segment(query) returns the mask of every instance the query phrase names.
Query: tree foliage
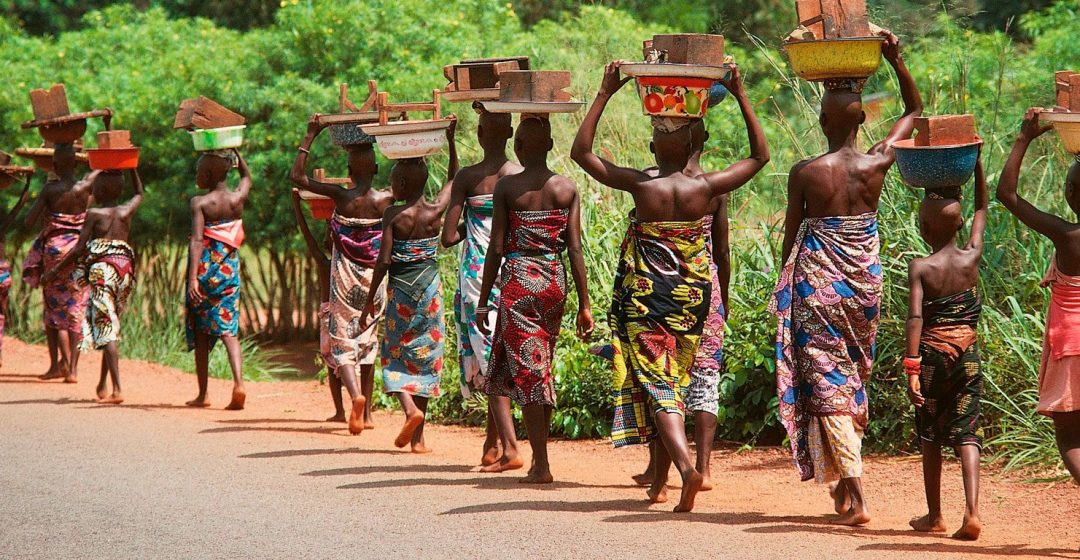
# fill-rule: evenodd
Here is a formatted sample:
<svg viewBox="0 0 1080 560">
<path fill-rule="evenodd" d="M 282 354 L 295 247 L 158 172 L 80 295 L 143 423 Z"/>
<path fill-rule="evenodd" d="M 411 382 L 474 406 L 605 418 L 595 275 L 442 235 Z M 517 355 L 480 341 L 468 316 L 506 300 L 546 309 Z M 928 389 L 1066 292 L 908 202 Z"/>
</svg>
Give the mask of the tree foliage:
<svg viewBox="0 0 1080 560">
<path fill-rule="evenodd" d="M 288 174 L 310 113 L 336 111 L 338 83 L 347 82 L 359 98 L 372 78 L 396 100 L 419 100 L 443 85 L 442 66 L 462 58 L 522 54 L 531 56 L 537 68 L 573 70 L 573 95 L 588 100 L 599 82 L 602 66 L 609 60 L 640 57 L 640 41 L 659 31 L 724 29 L 772 145 L 772 163 L 751 184 L 734 194 L 732 311 L 721 392 L 722 435 L 743 441 L 778 441 L 770 337 L 775 329 L 765 307 L 774 279 L 787 170 L 795 162 L 822 150 L 815 111 L 821 90 L 794 79 L 776 43 L 795 24 L 790 0 L 696 5 L 680 14 L 660 8 L 683 3 L 621 1 L 621 7 L 496 0 L 287 0 L 279 5 L 272 24 L 242 32 L 203 18 L 177 18 L 164 6 L 114 5 L 84 14 L 80 28 L 51 37 L 31 34 L 10 19 L 0 23 L 0 141 L 3 150 L 40 143 L 37 133 L 18 129 L 31 115 L 27 90 L 64 81 L 74 110 L 111 106 L 117 110 L 116 127 L 132 129 L 134 142 L 143 147 L 142 170 L 148 197 L 137 218 L 136 243 L 184 240 L 190 227 L 188 200 L 193 193 L 194 155 L 188 135 L 170 128 L 179 101 L 199 94 L 212 97 L 249 118 L 244 151 L 255 174 L 256 189 L 245 212 L 252 248 L 265 254 L 301 251 L 290 207 Z M 1080 58 L 1075 1 L 1066 0 L 1018 19 L 1023 45 L 1002 31 L 982 32 L 921 0 L 901 4 L 874 3 L 876 20 L 894 27 L 904 38 L 907 63 L 915 75 L 931 113 L 974 112 L 977 116 L 993 181 L 1025 108 L 1053 102 L 1053 72 Z M 983 335 L 988 375 L 1005 395 L 1019 395 L 1034 382 L 1030 357 L 1041 337 L 1037 315 L 1044 297 L 1031 266 L 1048 258 L 1048 245 L 995 207 L 984 278 L 988 304 Z M 924 251 L 912 216 L 917 199 L 892 177 L 880 210 L 888 282 L 878 370 L 872 385 L 872 420 L 868 444 L 879 449 L 902 447 L 909 441 L 910 409 L 896 380 L 906 292 L 902 276 L 906 260 Z M 594 184 L 566 155 L 581 116 L 577 114 L 552 119 L 556 144 L 551 166 L 581 185 L 587 266 L 595 314 L 602 320 L 630 199 Z M 589 357 L 569 327 L 560 340 L 558 432 L 575 437 L 604 434 L 611 405 L 607 366 Z M 648 125 L 630 85 L 612 100 L 601 126 L 597 147 L 624 165 L 649 166 Z M 747 140 L 736 106 L 729 102 L 709 110 L 706 168 L 718 168 L 745 155 Z M 1043 207 L 1062 208 L 1059 191 L 1066 159 L 1059 149 L 1042 149 L 1026 175 L 1035 185 L 1030 194 Z M 461 411 L 483 412 L 457 399 L 452 358 L 447 362 L 447 394 L 432 409 L 441 418 L 474 418 Z M 446 105 L 461 118 L 459 145 L 466 163 L 480 157 L 473 137 L 475 117 L 466 105 Z M 335 175 L 345 173 L 343 154 L 323 137 L 313 149 L 312 161 Z M 880 109 L 887 119 L 899 111 L 893 75 L 884 69 L 871 80 L 867 92 L 893 92 L 894 98 Z M 992 415 L 997 430 L 1007 425 L 1046 426 L 1038 417 L 1007 422 Z M 868 139 L 882 136 L 886 119 L 866 126 Z M 925 27 L 899 21 L 907 5 Z M 431 187 L 442 181 L 445 163 L 435 160 Z M 764 41 L 758 46 L 740 32 L 743 23 Z M 456 256 L 442 255 L 444 272 L 454 269 Z M 446 293 L 452 297 L 453 274 L 445 273 Z M 382 161 L 382 182 L 391 167 Z M 9 204 L 13 192 L 0 195 Z"/>
</svg>

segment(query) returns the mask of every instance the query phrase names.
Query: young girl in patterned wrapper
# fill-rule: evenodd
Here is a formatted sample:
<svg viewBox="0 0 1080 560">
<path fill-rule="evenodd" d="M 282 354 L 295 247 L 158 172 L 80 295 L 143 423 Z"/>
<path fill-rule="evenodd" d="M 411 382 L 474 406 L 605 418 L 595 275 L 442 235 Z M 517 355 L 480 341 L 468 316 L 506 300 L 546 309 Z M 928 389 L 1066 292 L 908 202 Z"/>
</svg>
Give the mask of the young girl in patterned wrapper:
<svg viewBox="0 0 1080 560">
<path fill-rule="evenodd" d="M 909 316 L 907 322 L 907 357 L 903 360 L 909 383 L 909 397 L 916 408 L 916 427 L 922 450 L 923 474 L 929 513 L 909 523 L 918 532 L 944 532 L 946 528 L 941 509 L 942 446 L 951 446 L 961 459 L 966 505 L 963 526 L 952 536 L 962 540 L 977 540 L 982 532 L 978 506 L 980 453 L 982 445 L 980 410 L 983 382 L 976 329 L 983 304 L 977 287 L 989 198 L 982 166 L 980 161 L 976 168 L 975 211 L 968 240 L 958 243 L 964 220 L 959 199 L 930 192 L 920 206 L 919 219 L 921 237 L 934 251 L 929 256 L 912 260 L 909 265 Z"/>
<path fill-rule="evenodd" d="M 85 352 L 92 349 L 103 350 L 100 379 L 97 388 L 97 397 L 102 403 L 119 404 L 123 401 L 119 377 L 119 344 L 121 325 L 120 318 L 135 283 L 134 252 L 128 241 L 132 219 L 143 199 L 143 185 L 137 171 L 131 169 L 130 176 L 135 192 L 134 196 L 124 204 L 116 204 L 122 192 L 124 181 L 120 172 L 94 172 L 91 186 L 93 199 L 100 207 L 90 208 L 76 245 L 59 264 L 44 275 L 43 280 L 52 281 L 62 271 L 77 263 L 72 276 L 73 282 L 82 289 L 89 289 L 89 302 L 81 324 L 82 335 L 81 350 Z M 111 377 L 113 388 L 111 395 L 106 390 L 106 377 Z"/>
<path fill-rule="evenodd" d="M 381 357 L 383 387 L 385 392 L 397 396 L 406 414 L 406 420 L 394 443 L 398 448 L 410 445 L 413 453 L 429 453 L 423 430 L 428 400 L 439 396 L 445 340 L 445 327 L 442 315 L 442 289 L 435 258 L 444 214 L 450 200 L 450 181 L 458 169 L 455 139 L 456 119 L 447 130 L 450 153 L 447 182 L 432 203 L 424 199 L 424 189 L 429 176 L 427 163 L 421 158 L 399 160 L 391 172 L 391 189 L 395 200 L 405 203 L 387 209 L 383 218 L 382 244 L 362 322 L 375 313 L 375 295 L 384 277 L 389 276 Z"/>
</svg>

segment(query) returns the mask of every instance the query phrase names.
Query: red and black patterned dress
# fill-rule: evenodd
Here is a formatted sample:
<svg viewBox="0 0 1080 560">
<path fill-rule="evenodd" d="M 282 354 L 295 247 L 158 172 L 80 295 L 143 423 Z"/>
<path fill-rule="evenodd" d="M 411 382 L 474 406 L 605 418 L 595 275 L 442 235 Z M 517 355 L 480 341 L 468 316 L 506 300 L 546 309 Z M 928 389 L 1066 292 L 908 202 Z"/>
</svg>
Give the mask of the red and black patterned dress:
<svg viewBox="0 0 1080 560">
<path fill-rule="evenodd" d="M 510 213 L 501 273 L 497 320 L 489 365 L 489 376 L 485 389 L 488 395 L 509 397 L 522 406 L 538 404 L 555 406 L 555 393 L 552 375 L 554 350 L 561 326 L 567 294 L 567 276 L 561 253 L 566 249 L 566 230 L 569 213 L 567 209 L 542 211 L 514 211 Z"/>
</svg>

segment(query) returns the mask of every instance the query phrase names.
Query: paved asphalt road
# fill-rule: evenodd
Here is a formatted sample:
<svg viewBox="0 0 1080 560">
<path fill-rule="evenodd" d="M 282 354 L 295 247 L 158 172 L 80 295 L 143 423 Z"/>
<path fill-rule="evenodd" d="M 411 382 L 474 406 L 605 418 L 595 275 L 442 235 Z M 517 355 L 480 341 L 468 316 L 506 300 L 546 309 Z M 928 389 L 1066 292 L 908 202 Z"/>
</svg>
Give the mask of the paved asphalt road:
<svg viewBox="0 0 1080 560">
<path fill-rule="evenodd" d="M 917 478 L 893 487 L 909 504 L 860 531 L 828 525 L 821 489 L 797 482 L 782 451 L 721 458 L 717 490 L 701 496 L 697 513 L 672 515 L 670 505 L 649 507 L 627 477 L 641 466 L 642 452 L 615 453 L 603 442 L 559 444 L 552 451 L 555 474 L 565 480 L 547 488 L 522 488 L 517 475 L 485 476 L 470 470 L 481 440 L 478 431 L 435 426 L 428 437 L 436 454 L 418 457 L 396 451 L 390 444 L 400 417 L 380 414 L 379 428 L 354 439 L 318 419 L 325 410 L 325 392 L 305 385 L 313 407 L 279 402 L 290 384 L 253 386 L 248 409 L 239 413 L 148 403 L 183 400 L 187 393 L 151 398 L 134 393 L 123 407 L 100 406 L 87 397 L 93 392 L 89 377 L 77 386 L 34 383 L 27 373 L 8 373 L 13 362 L 5 347 L 5 371 L 0 382 L 0 559 L 130 558 L 471 558 L 927 558 L 989 557 L 1008 551 L 1011 557 L 1033 552 L 1077 559 L 1075 534 L 1046 535 L 1043 543 L 1014 536 L 999 513 L 993 527 L 998 540 L 972 545 L 944 539 L 913 536 L 903 522 L 920 507 Z M 193 390 L 193 378 L 180 374 L 155 374 L 161 379 L 157 394 L 177 384 Z M 889 468 L 918 477 L 914 462 L 875 468 L 883 475 Z M 128 366 L 129 385 L 149 383 L 142 378 Z M 878 481 L 874 495 L 888 494 Z M 218 398 L 226 393 L 214 385 Z"/>
</svg>

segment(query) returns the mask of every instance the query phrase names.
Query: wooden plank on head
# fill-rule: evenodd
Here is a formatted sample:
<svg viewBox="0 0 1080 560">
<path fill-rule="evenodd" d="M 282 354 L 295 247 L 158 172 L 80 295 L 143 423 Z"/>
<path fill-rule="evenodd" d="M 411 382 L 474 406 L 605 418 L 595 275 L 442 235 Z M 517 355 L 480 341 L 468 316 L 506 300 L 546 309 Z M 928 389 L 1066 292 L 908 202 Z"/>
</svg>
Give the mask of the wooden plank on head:
<svg viewBox="0 0 1080 560">
<path fill-rule="evenodd" d="M 193 129 L 213 129 L 244 125 L 246 120 L 243 116 L 226 108 L 215 101 L 204 96 L 198 98 L 185 100 L 181 104 L 174 121 L 174 128 Z"/>
<path fill-rule="evenodd" d="M 359 112 L 378 111 L 378 93 L 377 82 L 374 80 L 368 80 L 368 95 L 365 101 L 358 110 Z"/>
</svg>

